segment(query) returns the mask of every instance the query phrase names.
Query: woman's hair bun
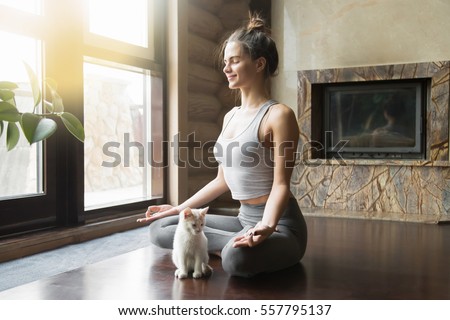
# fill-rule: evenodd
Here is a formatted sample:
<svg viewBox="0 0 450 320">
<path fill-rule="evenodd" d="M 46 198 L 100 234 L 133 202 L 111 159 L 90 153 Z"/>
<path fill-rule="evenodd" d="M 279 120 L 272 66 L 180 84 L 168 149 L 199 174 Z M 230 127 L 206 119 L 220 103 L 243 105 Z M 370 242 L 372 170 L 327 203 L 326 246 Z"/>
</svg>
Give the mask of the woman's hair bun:
<svg viewBox="0 0 450 320">
<path fill-rule="evenodd" d="M 265 21 L 263 18 L 256 14 L 252 14 L 249 19 L 249 21 L 247 25 L 247 29 L 248 31 L 252 31 L 252 30 L 264 32 L 270 34 L 270 30 L 269 29 L 266 25 Z"/>
</svg>

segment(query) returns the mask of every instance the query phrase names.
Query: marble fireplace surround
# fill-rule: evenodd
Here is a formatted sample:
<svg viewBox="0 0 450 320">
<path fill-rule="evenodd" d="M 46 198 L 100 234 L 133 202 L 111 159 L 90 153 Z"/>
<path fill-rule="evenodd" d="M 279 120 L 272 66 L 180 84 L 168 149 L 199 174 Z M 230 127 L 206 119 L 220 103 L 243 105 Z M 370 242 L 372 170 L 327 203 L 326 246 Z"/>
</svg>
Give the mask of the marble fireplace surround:
<svg viewBox="0 0 450 320">
<path fill-rule="evenodd" d="M 306 213 L 315 214 L 338 215 L 395 220 L 422 221 L 445 221 L 450 219 L 450 166 L 449 143 L 449 118 L 450 60 L 424 63 L 387 65 L 332 69 L 298 71 L 298 121 L 301 133 L 300 140 L 300 148 L 304 147 L 301 162 L 295 167 L 292 188 L 300 205 Z M 342 161 L 313 159 L 308 147 L 311 137 L 311 111 L 314 106 L 311 93 L 311 84 L 404 79 L 416 78 L 429 78 L 431 82 L 426 109 L 426 158 L 422 160 L 348 160 Z"/>
</svg>

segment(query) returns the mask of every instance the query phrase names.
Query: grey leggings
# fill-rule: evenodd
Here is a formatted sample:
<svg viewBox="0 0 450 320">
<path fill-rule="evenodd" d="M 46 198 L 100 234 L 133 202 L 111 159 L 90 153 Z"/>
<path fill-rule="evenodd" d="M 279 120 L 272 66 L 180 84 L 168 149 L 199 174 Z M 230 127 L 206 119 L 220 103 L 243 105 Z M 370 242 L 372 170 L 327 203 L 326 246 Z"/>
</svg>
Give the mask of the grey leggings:
<svg viewBox="0 0 450 320">
<path fill-rule="evenodd" d="M 295 199 L 291 198 L 277 226 L 278 230 L 258 245 L 254 247 L 232 248 L 235 237 L 243 234 L 261 220 L 265 205 L 241 205 L 238 216 L 227 216 L 210 214 L 206 216 L 205 234 L 208 239 L 208 246 L 209 252 L 221 252 L 222 264 L 225 271 L 231 275 L 245 277 L 250 277 L 262 273 L 277 271 L 289 267 L 298 263 L 305 253 L 307 241 L 307 229 L 305 220 Z M 149 227 L 151 242 L 160 247 L 172 249 L 175 230 L 178 222 L 178 216 L 172 216 L 153 221 Z"/>
</svg>

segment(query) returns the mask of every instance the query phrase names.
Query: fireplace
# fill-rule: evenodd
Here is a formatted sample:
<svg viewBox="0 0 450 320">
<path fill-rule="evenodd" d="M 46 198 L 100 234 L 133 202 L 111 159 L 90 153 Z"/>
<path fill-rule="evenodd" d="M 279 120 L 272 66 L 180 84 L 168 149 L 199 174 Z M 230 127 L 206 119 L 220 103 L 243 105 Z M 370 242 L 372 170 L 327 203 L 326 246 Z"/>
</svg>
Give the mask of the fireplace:
<svg viewBox="0 0 450 320">
<path fill-rule="evenodd" d="M 345 164 L 404 164 L 417 166 L 430 165 L 449 165 L 448 145 L 449 141 L 449 116 L 448 101 L 449 91 L 448 80 L 450 63 L 446 61 L 436 62 L 333 69 L 308 70 L 298 71 L 298 107 L 299 124 L 301 132 L 300 142 L 303 152 L 303 160 L 307 162 L 345 160 Z"/>
<path fill-rule="evenodd" d="M 291 187 L 304 213 L 331 216 L 354 217 L 409 221 L 425 221 L 448 220 L 450 211 L 450 154 L 449 149 L 450 61 L 445 61 L 332 69 L 304 70 L 298 71 L 298 122 L 300 130 L 300 138 L 299 147 L 302 152 L 292 178 Z M 360 120 L 367 118 L 368 114 L 354 108 L 342 112 L 343 105 L 362 104 L 358 99 L 376 101 L 373 108 L 382 108 L 384 100 L 399 99 L 391 96 L 391 89 L 385 89 L 384 84 L 391 86 L 398 83 L 401 92 L 405 92 L 409 117 L 408 123 L 416 121 L 421 108 L 422 118 L 413 126 L 415 134 L 408 134 L 412 142 L 395 145 L 396 150 L 390 150 L 385 143 L 379 159 L 372 151 L 371 158 L 366 154 L 368 146 L 379 148 L 380 144 L 374 144 L 362 138 L 352 144 L 343 145 L 343 150 L 352 154 L 357 146 L 354 158 L 333 158 L 330 152 L 339 151 L 340 147 L 338 138 L 360 137 L 368 122 Z M 341 104 L 339 116 L 329 115 L 328 125 L 323 119 L 325 111 L 320 99 L 325 100 L 325 89 L 329 87 L 328 104 Z M 333 133 L 333 143 L 328 144 L 331 148 L 325 149 L 327 135 L 320 133 L 327 130 Z M 417 146 L 417 129 L 422 126 L 421 145 Z M 406 157 L 405 153 L 416 153 L 422 147 L 419 158 Z M 381 84 L 380 89 L 367 89 L 366 85 Z M 363 92 L 361 97 L 352 96 L 354 88 L 357 92 Z M 357 126 L 359 130 L 350 131 L 346 127 Z M 422 108 L 417 104 L 424 98 Z M 396 158 L 393 154 L 401 154 L 402 158 Z M 358 111 L 363 115 L 354 115 Z M 419 95 L 422 90 L 422 99 Z"/>
<path fill-rule="evenodd" d="M 425 159 L 425 151 L 426 129 L 425 113 L 430 85 L 430 79 L 406 79 L 313 84 L 311 88 L 312 92 L 312 125 L 314 129 L 312 138 L 322 148 L 315 148 L 316 152 L 315 157 L 329 159 Z"/>
</svg>

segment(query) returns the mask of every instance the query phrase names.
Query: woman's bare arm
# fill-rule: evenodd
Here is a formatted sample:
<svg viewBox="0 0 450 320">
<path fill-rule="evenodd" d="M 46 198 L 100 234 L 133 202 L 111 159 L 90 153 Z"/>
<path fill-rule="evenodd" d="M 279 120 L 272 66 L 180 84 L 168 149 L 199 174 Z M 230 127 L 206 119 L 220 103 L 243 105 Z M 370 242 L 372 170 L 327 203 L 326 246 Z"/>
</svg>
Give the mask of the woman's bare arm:
<svg viewBox="0 0 450 320">
<path fill-rule="evenodd" d="M 181 204 L 177 206 L 167 205 L 160 205 L 150 206 L 146 212 L 145 217 L 137 220 L 139 222 L 149 222 L 168 216 L 177 214 L 187 207 L 197 208 L 215 199 L 222 194 L 229 190 L 227 185 L 225 182 L 221 166 L 218 166 L 218 172 L 217 177 L 207 184 L 201 189 L 191 197 Z"/>
</svg>

